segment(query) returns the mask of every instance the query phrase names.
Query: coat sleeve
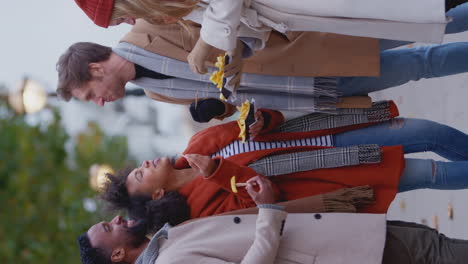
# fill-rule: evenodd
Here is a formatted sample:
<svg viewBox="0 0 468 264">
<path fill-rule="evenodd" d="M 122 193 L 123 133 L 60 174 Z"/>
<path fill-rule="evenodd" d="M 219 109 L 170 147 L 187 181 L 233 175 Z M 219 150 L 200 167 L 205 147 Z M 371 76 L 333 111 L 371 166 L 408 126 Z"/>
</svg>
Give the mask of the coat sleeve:
<svg viewBox="0 0 468 264">
<path fill-rule="evenodd" d="M 259 214 L 257 218 L 255 240 L 241 263 L 245 264 L 256 263 L 274 263 L 280 242 L 282 225 L 284 225 L 287 213 L 283 211 L 274 209 L 262 209 L 259 210 Z"/>
<path fill-rule="evenodd" d="M 243 264 L 270 263 L 274 263 L 280 243 L 282 226 L 286 219 L 287 213 L 281 210 L 261 208 L 259 212 L 256 223 L 256 227 L 255 238 L 251 246 L 240 263 Z M 213 264 L 223 264 L 234 263 L 232 262 L 228 262 L 220 259 L 207 256 L 203 256 L 194 263 Z"/>
<path fill-rule="evenodd" d="M 264 177 L 263 175 L 259 175 L 256 171 L 246 166 L 242 166 L 221 157 L 213 158 L 219 161 L 219 164 L 216 170 L 209 176 L 204 179 L 216 183 L 220 187 L 226 191 L 231 193 L 237 196 L 246 207 L 254 207 L 256 206 L 254 202 L 244 187 L 237 188 L 237 193 L 234 193 L 231 188 L 231 178 L 235 175 L 237 183 L 241 182 L 243 183 L 253 177 L 258 175 Z M 277 200 L 279 196 L 279 189 L 273 182 L 272 184 L 275 196 L 275 200 Z"/>
<path fill-rule="evenodd" d="M 219 49 L 227 51 L 234 50 L 236 45 L 237 35 L 238 28 L 240 24 L 241 13 L 243 6 L 243 0 L 211 0 L 203 15 L 202 27 L 200 33 L 201 38 L 207 43 Z"/>
</svg>

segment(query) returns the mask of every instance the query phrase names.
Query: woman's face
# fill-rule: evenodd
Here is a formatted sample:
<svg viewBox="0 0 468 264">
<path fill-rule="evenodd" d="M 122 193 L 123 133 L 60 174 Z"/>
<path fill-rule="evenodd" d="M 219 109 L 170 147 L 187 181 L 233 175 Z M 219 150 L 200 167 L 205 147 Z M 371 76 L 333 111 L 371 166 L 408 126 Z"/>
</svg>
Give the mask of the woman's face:
<svg viewBox="0 0 468 264">
<path fill-rule="evenodd" d="M 148 160 L 143 162 L 140 167 L 134 169 L 128 176 L 126 184 L 127 190 L 130 195 L 140 194 L 151 196 L 156 190 L 161 189 L 165 189 L 171 176 L 171 172 L 175 170 L 172 166 L 170 159 L 165 157 L 152 160 Z"/>
<path fill-rule="evenodd" d="M 126 17 L 121 17 L 113 19 L 110 21 L 109 26 L 116 26 L 122 23 L 126 23 L 131 25 L 135 25 L 136 19 L 132 17 L 128 16 L 124 16 Z"/>
</svg>

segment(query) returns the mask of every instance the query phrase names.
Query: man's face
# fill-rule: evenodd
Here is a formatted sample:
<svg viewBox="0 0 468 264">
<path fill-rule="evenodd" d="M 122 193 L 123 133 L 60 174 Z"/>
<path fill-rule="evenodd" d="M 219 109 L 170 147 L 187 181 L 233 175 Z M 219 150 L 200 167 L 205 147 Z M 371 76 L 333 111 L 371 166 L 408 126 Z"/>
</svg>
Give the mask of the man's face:
<svg viewBox="0 0 468 264">
<path fill-rule="evenodd" d="M 119 247 L 122 247 L 128 249 L 139 247 L 146 239 L 146 227 L 144 223 L 139 223 L 132 220 L 125 220 L 120 216 L 116 216 L 109 222 L 101 222 L 94 225 L 88 230 L 87 234 L 90 240 L 92 246 L 104 249 L 110 252 Z"/>
<path fill-rule="evenodd" d="M 92 73 L 93 78 L 82 86 L 76 88 L 72 90 L 72 96 L 82 101 L 92 101 L 100 106 L 104 106 L 105 103 L 115 101 L 124 97 L 125 93 L 125 86 L 126 82 L 122 80 L 116 72 L 103 71 L 103 73 L 98 75 Z"/>
<path fill-rule="evenodd" d="M 123 16 L 125 17 L 121 17 L 113 19 L 110 21 L 109 26 L 116 26 L 122 24 L 120 23 L 125 23 L 131 25 L 135 25 L 136 21 L 136 19 L 130 16 Z"/>
</svg>

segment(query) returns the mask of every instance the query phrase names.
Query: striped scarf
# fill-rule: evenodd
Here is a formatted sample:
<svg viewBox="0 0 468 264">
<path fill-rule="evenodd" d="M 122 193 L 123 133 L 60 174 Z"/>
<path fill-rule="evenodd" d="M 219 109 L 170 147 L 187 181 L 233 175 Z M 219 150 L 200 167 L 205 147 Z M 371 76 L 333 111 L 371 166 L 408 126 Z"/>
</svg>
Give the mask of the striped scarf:
<svg viewBox="0 0 468 264">
<path fill-rule="evenodd" d="M 321 149 L 313 151 L 299 152 L 267 156 L 248 165 L 248 167 L 265 176 L 275 176 L 298 172 L 327 168 L 333 168 L 363 164 L 379 163 L 381 160 L 381 154 L 380 147 L 375 144 L 368 144 L 348 147 L 330 148 Z"/>
</svg>

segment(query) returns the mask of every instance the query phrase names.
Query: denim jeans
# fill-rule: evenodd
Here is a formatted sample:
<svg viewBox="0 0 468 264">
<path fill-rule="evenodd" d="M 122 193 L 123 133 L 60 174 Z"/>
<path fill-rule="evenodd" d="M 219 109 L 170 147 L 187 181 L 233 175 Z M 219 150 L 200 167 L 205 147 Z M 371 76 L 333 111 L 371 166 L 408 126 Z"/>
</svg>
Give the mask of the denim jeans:
<svg viewBox="0 0 468 264">
<path fill-rule="evenodd" d="M 468 4 L 463 4 L 457 7 L 450 10 L 446 13 L 448 17 L 452 17 L 452 21 L 448 23 L 446 29 L 445 33 L 450 34 L 459 33 L 468 30 Z M 381 51 L 398 47 L 413 43 L 412 42 L 402 41 L 393 40 L 381 39 L 379 45 L 380 43 L 380 49 Z"/>
<path fill-rule="evenodd" d="M 458 42 L 446 44 L 426 46 L 403 49 L 389 50 L 381 52 L 381 56 L 380 69 L 381 73 L 380 77 L 344 77 L 338 78 L 338 90 L 343 96 L 366 95 L 369 93 L 386 89 L 404 84 L 412 80 L 416 81 L 423 78 L 433 78 L 468 72 L 468 42 Z"/>
<path fill-rule="evenodd" d="M 456 190 L 468 188 L 468 135 L 456 129 L 433 121 L 418 119 L 397 118 L 390 121 L 384 122 L 365 128 L 357 129 L 334 135 L 334 146 L 341 147 L 362 144 L 377 144 L 381 146 L 402 145 L 405 153 L 413 153 L 431 151 L 451 161 L 451 162 L 436 161 L 429 159 L 406 159 L 406 167 L 400 179 L 399 190 L 400 192 L 423 188 Z"/>
<path fill-rule="evenodd" d="M 440 45 L 434 45 L 419 47 L 394 50 L 386 50 L 381 52 L 381 60 L 380 65 L 381 73 L 381 77 L 346 77 L 338 78 L 338 89 L 343 96 L 362 95 L 401 85 L 413 80 L 414 81 L 424 78 L 433 78 L 468 72 L 468 42 L 459 42 Z M 463 4 L 449 11 L 447 15 L 454 19 L 447 25 L 446 32 L 447 34 L 463 32 L 468 30 L 468 4 Z M 403 45 L 410 43 L 408 42 L 385 40 L 380 40 L 381 50 L 388 49 Z"/>
</svg>

